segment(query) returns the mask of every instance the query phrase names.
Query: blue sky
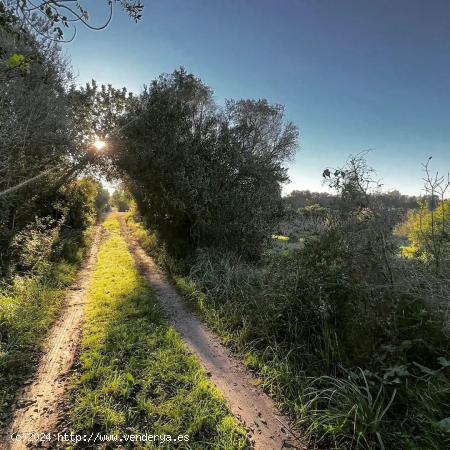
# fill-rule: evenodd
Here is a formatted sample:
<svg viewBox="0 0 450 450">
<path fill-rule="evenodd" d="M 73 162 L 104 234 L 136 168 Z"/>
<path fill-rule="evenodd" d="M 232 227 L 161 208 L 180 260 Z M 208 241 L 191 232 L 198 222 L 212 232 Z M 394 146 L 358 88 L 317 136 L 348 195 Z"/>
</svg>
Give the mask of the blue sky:
<svg viewBox="0 0 450 450">
<path fill-rule="evenodd" d="M 110 27 L 100 33 L 80 29 L 74 42 L 65 46 L 80 84 L 95 78 L 98 82 L 127 87 L 135 93 L 161 73 L 183 66 L 198 76 L 214 90 L 217 102 L 222 103 L 225 98 L 263 98 L 286 105 L 287 118 L 298 125 L 300 132 L 300 148 L 289 170 L 291 182 L 284 190 L 301 189 L 322 190 L 321 175 L 324 167 L 342 165 L 349 154 L 371 149 L 368 159 L 383 180 L 385 189 L 397 189 L 406 194 L 421 194 L 422 183 L 421 163 L 433 155 L 433 168 L 446 173 L 450 168 L 450 0 L 145 0 L 144 19 L 137 25 L 118 11 Z M 84 2 L 92 14 L 92 23 L 99 23 L 106 12 L 99 0 Z"/>
</svg>

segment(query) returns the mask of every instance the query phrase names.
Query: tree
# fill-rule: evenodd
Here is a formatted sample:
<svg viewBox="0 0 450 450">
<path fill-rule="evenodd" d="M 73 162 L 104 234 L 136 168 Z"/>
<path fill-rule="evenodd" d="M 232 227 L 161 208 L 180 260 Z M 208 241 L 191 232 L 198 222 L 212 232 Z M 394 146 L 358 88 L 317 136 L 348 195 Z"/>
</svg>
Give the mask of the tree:
<svg viewBox="0 0 450 450">
<path fill-rule="evenodd" d="M 114 5 L 119 4 L 126 13 L 135 21 L 139 21 L 142 17 L 143 3 L 141 0 L 103 0 L 107 10 L 107 15 L 105 21 L 98 26 L 92 25 L 89 21 L 89 13 L 84 6 L 85 2 L 77 0 L 2 0 L 0 3 L 0 24 L 8 24 L 21 22 L 24 26 L 35 31 L 39 35 L 45 39 L 54 40 L 60 42 L 73 40 L 76 34 L 76 27 L 79 23 L 92 30 L 100 30 L 106 28 L 112 20 Z M 64 30 L 70 30 L 72 34 L 70 38 L 65 40 Z"/>
<path fill-rule="evenodd" d="M 90 95 L 86 95 L 84 90 L 69 89 L 72 78 L 66 62 L 61 56 L 58 44 L 48 40 L 39 40 L 30 32 L 12 23 L 9 27 L 0 27 L 0 207 L 0 266 L 7 263 L 10 245 L 14 237 L 38 218 L 57 215 L 63 189 L 83 173 L 94 170 L 105 160 L 90 152 L 88 141 L 100 127 L 93 127 L 98 121 L 92 120 L 93 108 Z M 108 88 L 100 91 L 105 104 L 109 94 Z M 105 119 L 102 126 L 109 122 Z"/>
<path fill-rule="evenodd" d="M 81 87 L 71 86 L 67 94 L 67 102 L 73 126 L 74 133 L 73 137 L 87 157 L 86 163 L 96 171 L 102 171 L 108 178 L 116 178 L 115 168 L 111 163 L 111 156 L 115 151 L 115 141 L 122 125 L 120 119 L 130 109 L 134 99 L 132 93 L 127 92 L 127 88 L 117 89 L 109 85 L 99 85 L 94 80 Z M 96 139 L 107 140 L 107 147 L 98 153 L 92 146 Z"/>
<path fill-rule="evenodd" d="M 200 246 L 210 246 L 237 251 L 248 256 L 257 255 L 265 238 L 269 236 L 281 212 L 281 184 L 288 179 L 283 163 L 295 153 L 298 134 L 294 124 L 284 122 L 284 111 L 280 105 L 271 106 L 266 100 L 229 101 L 222 109 L 214 103 L 211 89 L 195 76 L 180 68 L 169 75 L 165 74 L 151 84 L 140 97 L 129 114 L 123 117 L 123 123 L 127 125 L 122 131 L 117 153 L 113 156 L 115 164 L 136 200 L 140 211 L 150 226 L 154 227 L 173 252 L 185 254 Z"/>
<path fill-rule="evenodd" d="M 397 248 L 392 236 L 393 227 L 400 221 L 401 212 L 387 208 L 382 199 L 380 182 L 375 178 L 376 173 L 366 162 L 364 153 L 356 155 L 352 155 L 344 166 L 336 169 L 325 169 L 323 173 L 324 180 L 330 187 L 335 189 L 340 198 L 340 207 L 336 212 L 333 222 L 335 237 L 339 236 L 339 241 L 335 244 L 327 243 L 336 249 L 336 245 L 342 248 L 342 255 L 346 254 L 344 260 L 349 272 L 360 273 L 361 277 L 372 278 L 373 282 L 394 284 L 393 264 L 392 260 Z"/>
<path fill-rule="evenodd" d="M 65 217 L 65 225 L 76 230 L 83 230 L 94 224 L 98 216 L 103 212 L 109 198 L 109 194 L 107 195 L 100 182 L 90 177 L 86 177 L 75 180 L 69 184 L 60 189 L 58 193 L 58 200 L 54 206 L 58 205 L 59 212 Z"/>
<path fill-rule="evenodd" d="M 430 263 L 434 270 L 435 275 L 440 276 L 444 273 L 444 269 L 448 270 L 448 262 L 450 254 L 450 200 L 446 200 L 446 193 L 450 185 L 450 175 L 440 177 L 439 173 L 432 175 L 429 166 L 431 157 L 423 166 L 425 172 L 424 183 L 425 181 L 424 189 L 428 197 L 419 202 L 420 207 L 418 211 L 411 212 L 408 216 L 406 227 L 407 233 L 412 246 L 406 249 L 407 254 L 413 254 Z"/>
<path fill-rule="evenodd" d="M 71 168 L 76 162 L 79 152 L 78 144 L 72 138 L 72 125 L 65 95 L 65 87 L 70 75 L 56 45 L 52 42 L 40 43 L 29 33 L 16 29 L 17 33 L 13 33 L 6 29 L 0 27 L 0 41 L 3 52 L 0 58 L 0 144 L 0 192 L 36 176 L 45 174 L 38 184 L 32 184 L 10 195 L 0 197 L 0 252 L 3 253 L 13 235 L 43 211 L 52 201 L 59 186 L 67 182 L 67 176 L 71 175 Z M 11 58 L 19 54 L 26 56 L 27 65 L 14 66 L 10 64 Z"/>
<path fill-rule="evenodd" d="M 95 201 L 95 207 L 98 213 L 102 213 L 107 211 L 110 210 L 110 195 L 108 190 L 102 187 L 100 188 L 99 189 L 98 194 Z"/>
<path fill-rule="evenodd" d="M 121 189 L 116 189 L 113 193 L 111 197 L 111 206 L 115 207 L 120 212 L 124 212 L 129 210 L 132 199 L 130 195 L 125 190 Z"/>
</svg>

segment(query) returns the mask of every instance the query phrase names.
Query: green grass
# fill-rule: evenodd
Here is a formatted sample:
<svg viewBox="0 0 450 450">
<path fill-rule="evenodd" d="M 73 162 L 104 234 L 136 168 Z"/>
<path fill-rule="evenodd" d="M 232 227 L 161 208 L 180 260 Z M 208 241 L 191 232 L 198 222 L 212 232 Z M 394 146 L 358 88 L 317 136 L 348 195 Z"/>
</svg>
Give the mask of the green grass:
<svg viewBox="0 0 450 450">
<path fill-rule="evenodd" d="M 450 445 L 450 428 L 446 425 L 450 406 L 450 382 L 448 376 L 448 367 L 434 370 L 409 362 L 403 366 L 375 363 L 377 373 L 359 370 L 347 371 L 335 363 L 337 356 L 347 356 L 333 337 L 318 327 L 316 337 L 324 339 L 315 348 L 300 333 L 308 327 L 300 321 L 298 335 L 295 341 L 295 317 L 301 316 L 301 304 L 290 306 L 286 292 L 278 289 L 274 292 L 254 274 L 243 266 L 227 267 L 224 263 L 219 268 L 203 264 L 188 276 L 173 276 L 176 286 L 196 309 L 203 320 L 231 347 L 241 355 L 244 363 L 258 374 L 260 386 L 288 411 L 300 427 L 302 436 L 311 438 L 312 445 L 318 444 L 320 448 L 341 449 L 383 449 L 398 448 L 416 450 L 440 450 Z M 276 329 L 277 320 L 281 321 L 286 315 L 292 319 L 283 324 L 283 329 Z M 422 349 L 408 360 L 417 361 L 427 351 Z M 431 333 L 422 332 L 431 340 Z M 374 357 L 382 354 L 380 348 Z"/>
<path fill-rule="evenodd" d="M 74 381 L 73 404 L 70 414 L 73 430 L 84 433 L 91 432 L 109 433 L 118 435 L 127 434 L 189 435 L 189 442 L 168 445 L 172 448 L 207 449 L 241 449 L 249 447 L 246 434 L 229 412 L 222 396 L 209 380 L 194 356 L 190 354 L 178 334 L 165 322 L 161 308 L 151 290 L 138 272 L 125 240 L 121 235 L 118 220 L 113 216 L 104 224 L 108 235 L 101 247 L 90 288 L 83 335 L 79 369 Z M 145 448 L 154 448 L 149 442 Z"/>
<path fill-rule="evenodd" d="M 47 331 L 54 321 L 58 313 L 67 291 L 66 288 L 74 281 L 78 264 L 76 263 L 59 262 L 48 265 L 42 274 L 25 277 L 16 277 L 11 284 L 4 284 L 0 289 L 0 428 L 5 425 L 10 416 L 10 408 L 18 389 L 30 374 L 37 361 L 40 351 L 40 347 L 45 337 Z"/>
</svg>

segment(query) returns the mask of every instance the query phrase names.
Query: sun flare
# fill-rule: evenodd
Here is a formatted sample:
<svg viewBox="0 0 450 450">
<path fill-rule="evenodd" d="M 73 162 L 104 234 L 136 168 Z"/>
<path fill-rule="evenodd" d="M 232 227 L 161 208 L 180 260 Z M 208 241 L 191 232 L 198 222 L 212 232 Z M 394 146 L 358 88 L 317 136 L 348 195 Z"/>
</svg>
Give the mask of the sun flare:
<svg viewBox="0 0 450 450">
<path fill-rule="evenodd" d="M 93 144 L 97 151 L 102 151 L 106 146 L 106 142 L 98 139 Z"/>
</svg>

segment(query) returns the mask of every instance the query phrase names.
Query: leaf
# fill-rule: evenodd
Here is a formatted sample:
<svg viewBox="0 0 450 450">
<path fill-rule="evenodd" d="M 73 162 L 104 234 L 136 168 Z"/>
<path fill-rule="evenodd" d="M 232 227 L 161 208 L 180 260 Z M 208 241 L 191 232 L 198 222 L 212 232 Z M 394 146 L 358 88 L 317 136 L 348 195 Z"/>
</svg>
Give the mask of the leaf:
<svg viewBox="0 0 450 450">
<path fill-rule="evenodd" d="M 438 422 L 438 426 L 444 431 L 446 432 L 450 432 L 450 417 L 446 417 L 448 418 L 442 419 L 442 420 Z"/>
<path fill-rule="evenodd" d="M 437 360 L 439 364 L 443 367 L 450 367 L 450 361 L 449 361 L 444 357 L 438 357 Z"/>
<path fill-rule="evenodd" d="M 417 367 L 424 373 L 431 375 L 435 375 L 435 371 L 420 364 L 416 362 L 413 362 L 413 364 Z"/>
<path fill-rule="evenodd" d="M 398 378 L 398 377 L 402 377 L 409 376 L 410 374 L 408 370 L 406 365 L 399 365 L 401 366 L 397 366 L 389 368 L 385 370 L 385 373 L 383 378 L 386 379 L 391 377 L 395 377 L 396 379 L 392 381 L 397 382 Z"/>
<path fill-rule="evenodd" d="M 25 56 L 21 54 L 13 54 L 7 61 L 6 63 L 9 68 L 13 69 L 19 67 L 25 63 Z"/>
</svg>

